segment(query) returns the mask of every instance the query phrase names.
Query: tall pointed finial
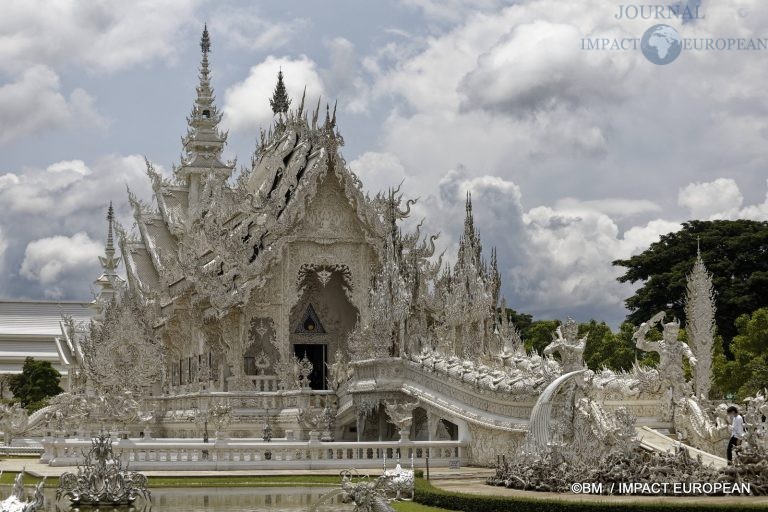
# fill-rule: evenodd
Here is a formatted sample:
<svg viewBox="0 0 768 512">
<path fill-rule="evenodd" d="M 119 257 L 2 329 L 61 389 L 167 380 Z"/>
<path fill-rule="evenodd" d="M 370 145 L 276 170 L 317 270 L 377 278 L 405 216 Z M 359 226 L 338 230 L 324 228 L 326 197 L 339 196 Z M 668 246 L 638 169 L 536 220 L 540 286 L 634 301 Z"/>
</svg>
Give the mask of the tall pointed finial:
<svg viewBox="0 0 768 512">
<path fill-rule="evenodd" d="M 98 279 L 94 282 L 98 287 L 94 300 L 90 306 L 96 310 L 95 318 L 102 319 L 105 307 L 115 298 L 119 289 L 123 286 L 124 282 L 122 278 L 117 274 L 117 269 L 121 261 L 121 257 L 116 256 L 115 252 L 113 231 L 115 226 L 115 221 L 114 210 L 111 200 L 107 212 L 108 230 L 107 239 L 105 247 L 104 256 L 99 256 L 98 258 L 102 268 L 102 273 Z"/>
<path fill-rule="evenodd" d="M 700 236 L 697 236 L 697 258 L 701 259 L 701 253 L 700 240 Z"/>
<path fill-rule="evenodd" d="M 280 69 L 277 76 L 278 77 L 276 86 L 272 97 L 269 101 L 274 115 L 281 113 L 287 113 L 291 101 L 288 96 L 283 79 L 283 74 L 281 68 Z"/>
<path fill-rule="evenodd" d="M 201 51 L 205 54 L 209 53 L 211 45 L 210 40 L 209 33 L 207 29 L 207 23 L 206 23 L 202 34 L 200 43 Z"/>
<path fill-rule="evenodd" d="M 305 86 L 302 95 L 302 96 L 299 108 L 297 113 L 297 117 L 301 117 L 303 113 L 305 101 L 306 91 L 306 84 Z"/>
<path fill-rule="evenodd" d="M 197 191 L 203 175 L 215 170 L 218 177 L 226 178 L 230 176 L 234 166 L 222 161 L 221 154 L 226 144 L 227 134 L 218 128 L 222 115 L 215 103 L 215 96 L 211 81 L 211 73 L 209 65 L 209 53 L 211 49 L 211 39 L 206 24 L 203 29 L 200 41 L 201 57 L 198 76 L 199 81 L 196 90 L 196 96 L 191 113 L 187 119 L 187 134 L 182 138 L 183 150 L 180 166 L 174 168 L 174 174 L 179 182 L 192 188 L 188 201 L 189 209 L 194 208 L 198 201 Z M 199 164 L 205 160 L 205 165 Z M 193 186 L 193 182 L 198 184 Z"/>
<path fill-rule="evenodd" d="M 318 97 L 318 100 L 316 108 L 313 113 L 312 118 L 312 123 L 311 125 L 313 129 L 316 128 L 319 114 L 321 101 L 321 97 Z"/>
<path fill-rule="evenodd" d="M 114 211 L 112 201 L 110 201 L 108 209 L 107 217 L 108 223 L 108 232 L 106 246 L 106 253 L 108 254 L 113 253 L 114 255 L 113 231 L 114 217 Z"/>
</svg>

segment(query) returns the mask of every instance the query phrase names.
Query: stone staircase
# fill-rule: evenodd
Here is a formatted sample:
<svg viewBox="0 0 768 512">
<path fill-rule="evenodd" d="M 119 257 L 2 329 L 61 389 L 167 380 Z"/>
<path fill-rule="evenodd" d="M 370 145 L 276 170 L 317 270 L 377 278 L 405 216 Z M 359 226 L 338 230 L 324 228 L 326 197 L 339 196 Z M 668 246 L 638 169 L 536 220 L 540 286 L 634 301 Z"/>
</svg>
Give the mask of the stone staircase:
<svg viewBox="0 0 768 512">
<path fill-rule="evenodd" d="M 681 447 L 686 448 L 693 457 L 701 457 L 702 463 L 719 468 L 727 465 L 726 459 L 681 443 L 675 440 L 663 433 L 646 426 L 636 427 L 637 434 L 641 445 L 645 449 L 662 452 L 674 452 L 677 447 Z"/>
</svg>

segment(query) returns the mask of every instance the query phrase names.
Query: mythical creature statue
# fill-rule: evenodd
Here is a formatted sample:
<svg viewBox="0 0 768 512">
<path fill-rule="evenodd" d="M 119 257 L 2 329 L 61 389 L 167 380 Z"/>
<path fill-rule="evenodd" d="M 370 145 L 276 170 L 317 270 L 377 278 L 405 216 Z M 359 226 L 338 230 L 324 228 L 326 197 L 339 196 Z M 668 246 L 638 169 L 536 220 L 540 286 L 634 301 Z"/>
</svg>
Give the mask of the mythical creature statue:
<svg viewBox="0 0 768 512">
<path fill-rule="evenodd" d="M 748 429 L 747 433 L 749 442 L 758 446 L 765 450 L 768 450 L 768 389 L 758 393 L 753 397 L 746 398 L 747 406 L 744 414 Z"/>
<path fill-rule="evenodd" d="M 299 408 L 297 416 L 297 421 L 301 427 L 307 430 L 321 433 L 319 440 L 329 442 L 334 440 L 334 434 L 337 409 L 336 405 L 327 403 L 320 412 L 316 412 L 308 408 Z"/>
<path fill-rule="evenodd" d="M 639 380 L 627 375 L 618 373 L 608 369 L 604 368 L 596 372 L 589 372 L 585 380 L 592 384 L 589 388 L 590 395 L 600 400 L 611 399 L 620 399 L 633 397 L 637 397 L 641 391 L 641 383 Z"/>
<path fill-rule="evenodd" d="M 730 434 L 726 412 L 727 404 L 721 404 L 716 407 L 714 418 L 710 416 L 695 397 L 677 399 L 673 421 L 673 425 L 681 440 L 686 444 L 710 453 L 724 453 Z"/>
<path fill-rule="evenodd" d="M 376 479 L 372 479 L 365 475 L 361 475 L 355 470 L 345 470 L 340 473 L 341 480 L 340 487 L 323 495 L 311 510 L 317 511 L 319 506 L 324 502 L 336 496 L 340 496 L 345 503 L 354 503 L 354 512 L 392 512 L 396 510 L 389 504 L 393 500 L 401 500 L 403 491 L 413 497 L 414 470 L 403 470 L 399 464 L 392 470 L 385 470 L 383 474 Z"/>
<path fill-rule="evenodd" d="M 419 402 L 407 403 L 396 403 L 385 401 L 384 405 L 386 413 L 390 419 L 398 428 L 400 432 L 407 431 L 410 429 L 413 418 L 413 411 L 417 406 Z"/>
<path fill-rule="evenodd" d="M 568 318 L 566 322 L 563 326 L 558 326 L 553 340 L 543 351 L 543 355 L 550 355 L 557 352 L 560 355 L 563 373 L 567 373 L 584 368 L 583 355 L 586 345 L 588 334 L 581 338 L 578 338 L 578 325 L 572 318 Z"/>
<path fill-rule="evenodd" d="M 0 404 L 0 430 L 2 430 L 5 444 L 9 446 L 14 435 L 24 432 L 27 427 L 29 420 L 26 410 L 22 407 L 20 403 L 16 403 L 12 405 Z"/>
<path fill-rule="evenodd" d="M 44 490 L 45 478 L 36 485 L 34 494 L 31 501 L 27 501 L 23 483 L 23 477 L 24 471 L 21 471 L 15 478 L 11 495 L 0 503 L 0 512 L 33 512 L 42 511 L 45 503 Z M 3 474 L 0 470 L 0 476 Z"/>
<path fill-rule="evenodd" d="M 65 472 L 60 477 L 60 482 L 56 494 L 57 501 L 66 496 L 74 506 L 85 505 L 95 506 L 102 505 L 110 505 L 115 506 L 131 504 L 140 497 L 146 500 L 150 499 L 151 495 L 147 485 L 147 477 L 143 474 L 123 469 L 122 461 L 113 452 L 112 441 L 109 436 L 102 434 L 92 439 L 91 449 L 87 453 L 83 453 L 85 460 L 84 465 L 78 465 L 78 473 Z"/>
<path fill-rule="evenodd" d="M 333 363 L 327 366 L 329 372 L 328 382 L 330 389 L 335 391 L 342 387 L 352 376 L 352 369 L 345 357 L 339 350 L 335 355 Z"/>
<path fill-rule="evenodd" d="M 636 347 L 641 350 L 659 353 L 660 361 L 658 368 L 659 374 L 664 389 L 669 389 L 673 400 L 689 395 L 691 390 L 690 384 L 686 381 L 682 364 L 682 358 L 686 358 L 694 369 L 697 361 L 688 345 L 678 340 L 678 336 L 680 327 L 678 322 L 671 322 L 663 325 L 663 339 L 657 342 L 648 340 L 646 336 L 652 327 L 663 320 L 665 313 L 657 313 L 649 322 L 641 324 L 632 337 L 636 340 Z"/>
</svg>

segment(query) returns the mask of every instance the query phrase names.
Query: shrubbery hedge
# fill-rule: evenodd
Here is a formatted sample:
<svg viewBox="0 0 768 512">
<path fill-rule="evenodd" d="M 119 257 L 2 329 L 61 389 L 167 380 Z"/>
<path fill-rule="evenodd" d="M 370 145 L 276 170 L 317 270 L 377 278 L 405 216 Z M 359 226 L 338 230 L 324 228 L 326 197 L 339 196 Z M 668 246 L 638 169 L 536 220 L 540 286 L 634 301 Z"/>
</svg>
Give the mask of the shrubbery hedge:
<svg viewBox="0 0 768 512">
<path fill-rule="evenodd" d="M 648 498 L 639 498 L 640 501 L 633 503 L 624 503 L 601 501 L 599 496 L 595 496 L 595 501 L 560 500 L 491 496 L 458 493 L 442 490 L 419 478 L 416 482 L 415 502 L 425 505 L 451 510 L 469 512 L 628 512 L 702 512 L 730 512 L 736 510 L 766 510 L 765 505 L 751 505 L 739 503 L 708 504 L 663 502 L 643 502 Z"/>
</svg>

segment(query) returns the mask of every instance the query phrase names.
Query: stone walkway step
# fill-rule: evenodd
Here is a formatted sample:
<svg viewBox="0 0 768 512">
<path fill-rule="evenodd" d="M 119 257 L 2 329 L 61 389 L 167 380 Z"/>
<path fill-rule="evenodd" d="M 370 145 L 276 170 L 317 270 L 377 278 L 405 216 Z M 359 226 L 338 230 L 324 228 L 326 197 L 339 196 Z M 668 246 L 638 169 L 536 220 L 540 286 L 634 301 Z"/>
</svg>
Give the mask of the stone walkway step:
<svg viewBox="0 0 768 512">
<path fill-rule="evenodd" d="M 637 432 L 641 444 L 644 448 L 661 452 L 674 452 L 678 446 L 686 448 L 693 457 L 700 456 L 704 464 L 711 465 L 717 468 L 724 467 L 727 465 L 726 459 L 681 443 L 664 434 L 645 426 L 635 428 Z"/>
</svg>

